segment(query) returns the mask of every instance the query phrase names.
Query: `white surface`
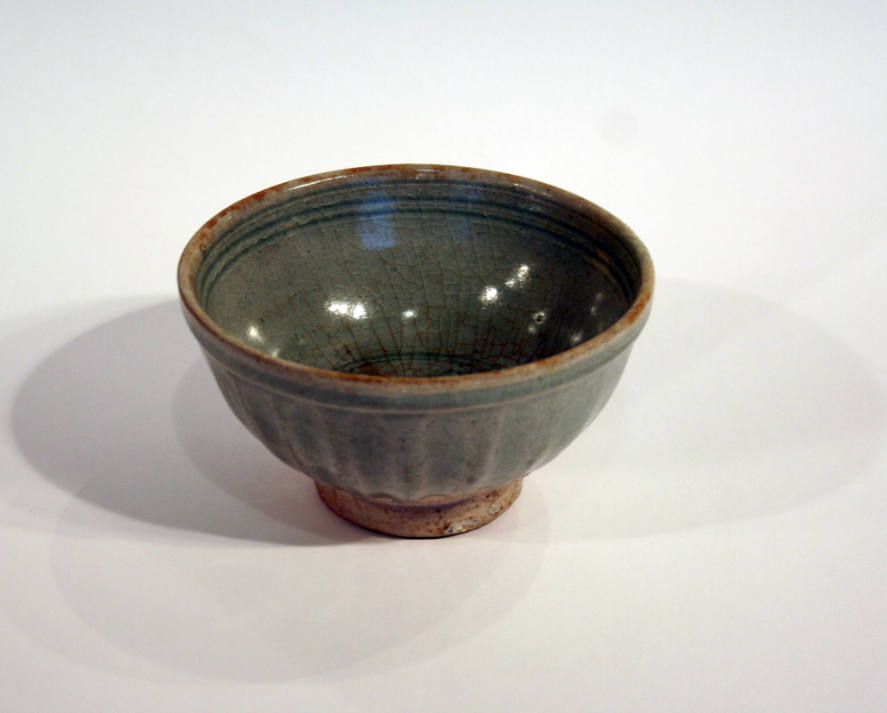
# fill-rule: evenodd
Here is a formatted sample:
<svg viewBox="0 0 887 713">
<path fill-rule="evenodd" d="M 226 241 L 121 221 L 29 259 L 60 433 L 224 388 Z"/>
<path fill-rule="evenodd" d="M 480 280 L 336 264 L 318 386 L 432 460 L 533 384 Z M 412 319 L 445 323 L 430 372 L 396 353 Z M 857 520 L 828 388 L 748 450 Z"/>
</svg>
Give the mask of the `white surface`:
<svg viewBox="0 0 887 713">
<path fill-rule="evenodd" d="M 8 407 L 0 461 L 0 711 L 629 711 L 884 711 L 887 704 L 887 396 L 887 208 L 887 5 L 867 3 L 660 4 L 300 3 L 127 3 L 34 5 L 6 2 L 0 10 L 4 61 L 0 63 L 1 391 Z M 563 186 L 604 205 L 632 225 L 650 247 L 660 275 L 655 309 L 614 398 L 597 422 L 561 457 L 528 479 L 521 499 L 505 517 L 471 534 L 441 541 L 400 541 L 371 535 L 336 519 L 315 499 L 310 482 L 277 463 L 229 415 L 180 319 L 174 293 L 174 264 L 187 238 L 211 214 L 251 191 L 318 170 L 397 161 L 446 162 L 512 171 Z"/>
</svg>

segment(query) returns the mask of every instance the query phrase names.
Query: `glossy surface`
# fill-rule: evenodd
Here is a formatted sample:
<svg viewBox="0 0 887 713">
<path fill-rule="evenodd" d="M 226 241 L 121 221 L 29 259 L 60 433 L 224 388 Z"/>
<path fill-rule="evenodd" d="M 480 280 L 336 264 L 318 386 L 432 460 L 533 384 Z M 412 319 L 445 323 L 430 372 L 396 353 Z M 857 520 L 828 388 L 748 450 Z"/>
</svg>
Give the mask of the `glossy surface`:
<svg viewBox="0 0 887 713">
<path fill-rule="evenodd" d="M 352 170 L 311 177 L 263 191 L 223 211 L 202 228 L 184 251 L 179 276 L 186 317 L 203 348 L 226 399 L 241 421 L 280 458 L 324 484 L 366 497 L 385 497 L 412 502 L 435 496 L 454 497 L 510 483 L 555 456 L 593 419 L 612 392 L 649 311 L 653 269 L 646 251 L 629 229 L 598 207 L 566 192 L 526 179 L 474 169 L 434 166 L 388 166 Z"/>
<path fill-rule="evenodd" d="M 580 222 L 572 223 L 555 201 L 511 186 L 420 173 L 404 176 L 374 177 L 297 191 L 226 232 L 208 251 L 198 276 L 198 295 L 208 314 L 229 334 L 270 355 L 319 368 L 370 375 L 427 377 L 473 373 L 514 366 L 558 354 L 602 332 L 625 312 L 639 288 L 639 272 L 617 242 L 594 238 Z"/>
</svg>

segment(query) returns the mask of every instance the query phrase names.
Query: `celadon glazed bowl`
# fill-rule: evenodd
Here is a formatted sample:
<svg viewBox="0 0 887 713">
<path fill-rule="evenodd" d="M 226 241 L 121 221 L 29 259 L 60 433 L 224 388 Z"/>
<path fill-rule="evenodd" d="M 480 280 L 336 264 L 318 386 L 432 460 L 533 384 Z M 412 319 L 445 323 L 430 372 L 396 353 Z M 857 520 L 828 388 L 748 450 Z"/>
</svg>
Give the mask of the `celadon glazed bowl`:
<svg viewBox="0 0 887 713">
<path fill-rule="evenodd" d="M 239 420 L 280 459 L 315 480 L 321 498 L 335 513 L 365 527 L 394 535 L 432 537 L 470 531 L 503 513 L 518 496 L 522 477 L 556 456 L 594 419 L 613 391 L 650 310 L 654 270 L 647 250 L 630 229 L 599 207 L 571 193 L 528 179 L 485 170 L 437 165 L 392 165 L 351 169 L 311 176 L 269 188 L 239 201 L 209 220 L 187 244 L 178 267 L 178 281 L 186 319 L 202 348 L 225 399 Z"/>
</svg>

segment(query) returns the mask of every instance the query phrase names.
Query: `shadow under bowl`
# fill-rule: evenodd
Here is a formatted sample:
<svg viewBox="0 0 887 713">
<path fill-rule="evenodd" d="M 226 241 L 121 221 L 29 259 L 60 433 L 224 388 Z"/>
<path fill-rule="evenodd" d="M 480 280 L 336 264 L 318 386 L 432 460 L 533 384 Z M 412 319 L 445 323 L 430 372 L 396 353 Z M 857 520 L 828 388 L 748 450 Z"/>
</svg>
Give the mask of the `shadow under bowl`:
<svg viewBox="0 0 887 713">
<path fill-rule="evenodd" d="M 529 179 L 478 169 L 428 165 L 394 165 L 345 170 L 308 177 L 266 189 L 227 208 L 205 224 L 186 246 L 177 273 L 185 315 L 233 412 L 275 455 L 316 481 L 323 501 L 341 516 L 375 530 L 406 536 L 437 536 L 468 531 L 500 515 L 517 496 L 521 477 L 554 457 L 587 426 L 609 398 L 650 309 L 654 273 L 648 252 L 630 229 L 598 206 L 565 191 Z"/>
</svg>

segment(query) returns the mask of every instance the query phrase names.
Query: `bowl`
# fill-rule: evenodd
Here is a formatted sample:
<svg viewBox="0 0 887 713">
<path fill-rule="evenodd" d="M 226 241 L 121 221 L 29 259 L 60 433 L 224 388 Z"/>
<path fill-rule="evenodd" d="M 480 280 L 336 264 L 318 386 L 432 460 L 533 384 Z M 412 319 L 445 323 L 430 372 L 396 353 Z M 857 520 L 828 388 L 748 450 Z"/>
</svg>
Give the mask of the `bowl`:
<svg viewBox="0 0 887 713">
<path fill-rule="evenodd" d="M 503 514 L 519 494 L 522 478 L 560 453 L 599 413 L 619 380 L 633 343 L 650 313 L 654 269 L 645 247 L 628 227 L 599 207 L 575 195 L 534 180 L 486 170 L 441 165 L 392 165 L 357 168 L 310 176 L 263 190 L 226 208 L 200 228 L 184 249 L 178 268 L 178 282 L 186 320 L 200 345 L 224 397 L 238 419 L 278 458 L 315 480 L 320 497 L 333 511 L 358 525 L 397 536 L 434 537 L 467 532 Z"/>
</svg>

